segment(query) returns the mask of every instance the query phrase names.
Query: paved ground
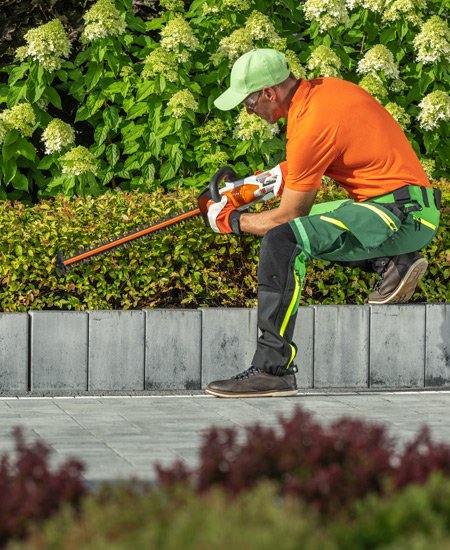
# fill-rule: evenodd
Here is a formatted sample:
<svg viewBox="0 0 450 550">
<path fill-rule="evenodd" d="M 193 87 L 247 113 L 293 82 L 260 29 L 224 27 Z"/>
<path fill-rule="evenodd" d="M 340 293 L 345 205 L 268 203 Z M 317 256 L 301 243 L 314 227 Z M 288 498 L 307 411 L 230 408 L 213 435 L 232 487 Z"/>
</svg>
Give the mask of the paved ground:
<svg viewBox="0 0 450 550">
<path fill-rule="evenodd" d="M 243 426 L 257 422 L 267 425 L 276 425 L 278 414 L 289 415 L 299 405 L 314 413 L 319 420 L 326 423 L 342 416 L 358 417 L 387 425 L 390 434 L 398 438 L 399 444 L 409 441 L 423 424 L 428 424 L 436 440 L 450 442 L 450 391 L 430 392 L 359 393 L 314 393 L 300 394 L 294 398 L 274 398 L 234 400 L 217 398 L 200 394 L 176 396 L 28 398 L 0 398 L 0 455 L 14 449 L 11 431 L 14 426 L 23 426 L 27 440 L 42 438 L 52 447 L 55 466 L 69 457 L 79 457 L 87 464 L 86 481 L 94 483 L 104 480 L 115 480 L 135 476 L 149 480 L 154 479 L 154 461 L 167 465 L 179 457 L 192 465 L 196 463 L 198 449 L 203 433 L 211 426 Z"/>
</svg>

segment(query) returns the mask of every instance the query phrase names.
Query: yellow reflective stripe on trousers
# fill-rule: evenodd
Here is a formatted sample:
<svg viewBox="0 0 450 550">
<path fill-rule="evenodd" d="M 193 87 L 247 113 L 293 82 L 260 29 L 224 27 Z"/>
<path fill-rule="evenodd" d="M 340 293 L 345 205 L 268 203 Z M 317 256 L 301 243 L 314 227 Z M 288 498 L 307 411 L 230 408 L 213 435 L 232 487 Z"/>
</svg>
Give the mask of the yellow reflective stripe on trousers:
<svg viewBox="0 0 450 550">
<path fill-rule="evenodd" d="M 436 226 L 430 222 L 427 221 L 422 218 L 417 218 L 420 223 L 432 229 L 432 230 L 436 230 Z"/>
<path fill-rule="evenodd" d="M 281 336 L 283 336 L 295 306 L 301 289 L 298 274 L 294 270 L 295 287 L 293 295 L 287 311 L 281 327 L 280 332 Z"/>
<path fill-rule="evenodd" d="M 288 364 L 287 364 L 285 368 L 288 369 L 293 361 L 296 355 L 296 351 L 295 347 L 291 344 L 290 343 L 291 349 L 291 357 Z"/>
<path fill-rule="evenodd" d="M 320 216 L 320 219 L 331 223 L 348 231 L 349 231 L 349 229 L 342 221 L 332 218 L 330 218 L 326 216 Z"/>
<path fill-rule="evenodd" d="M 391 218 L 383 211 L 372 205 L 361 203 L 355 202 L 354 204 L 358 206 L 361 206 L 369 209 L 376 213 L 389 227 L 392 231 L 398 231 L 398 227 L 397 226 Z"/>
</svg>

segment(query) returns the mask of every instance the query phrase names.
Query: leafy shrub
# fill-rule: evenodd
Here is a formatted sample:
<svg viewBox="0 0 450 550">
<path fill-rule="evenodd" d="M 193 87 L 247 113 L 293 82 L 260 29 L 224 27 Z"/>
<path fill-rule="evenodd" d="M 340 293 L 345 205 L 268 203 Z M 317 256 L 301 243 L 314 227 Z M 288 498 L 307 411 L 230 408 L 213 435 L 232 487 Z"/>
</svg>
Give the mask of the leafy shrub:
<svg viewBox="0 0 450 550">
<path fill-rule="evenodd" d="M 128 228 L 151 222 L 176 212 L 189 204 L 196 206 L 194 193 L 184 191 L 176 195 L 164 196 L 161 192 L 152 194 L 107 194 L 97 198 L 80 198 L 70 201 L 61 197 L 50 203 L 44 201 L 32 209 L 8 203 L 0 204 L 4 225 L 12 239 L 1 242 L 0 282 L 0 305 L 4 311 L 35 309 L 126 309 L 159 305 L 172 306 L 207 303 L 212 305 L 246 303 L 248 288 L 256 286 L 256 249 L 251 238 L 218 238 L 198 219 L 185 228 L 172 229 L 171 234 L 159 233 L 152 238 L 151 244 L 141 240 L 130 249 L 122 248 L 112 257 L 107 256 L 71 272 L 66 278 L 57 277 L 54 267 L 54 256 L 57 250 L 67 251 L 91 245 L 100 239 L 109 238 Z M 228 287 L 227 275 L 232 273 L 235 280 Z"/>
<path fill-rule="evenodd" d="M 0 546 L 4 545 L 11 537 L 18 538 L 25 536 L 31 525 L 36 522 L 49 517 L 57 512 L 63 504 L 67 503 L 76 507 L 86 492 L 81 477 L 84 467 L 80 462 L 73 460 L 65 462 L 55 471 L 51 471 L 48 460 L 50 452 L 49 448 L 43 443 L 38 441 L 32 444 L 26 444 L 20 429 L 15 429 L 15 451 L 16 457 L 13 461 L 7 453 L 0 457 Z"/>
<path fill-rule="evenodd" d="M 212 102 L 226 88 L 232 61 L 253 47 L 272 47 L 285 51 L 295 76 L 337 76 L 361 84 L 376 96 L 402 125 L 414 149 L 424 161 L 428 174 L 448 177 L 449 139 L 448 55 L 449 33 L 441 0 L 405 3 L 396 0 L 367 2 L 336 0 L 332 11 L 320 0 L 273 2 L 265 0 L 196 0 L 185 5 L 181 0 L 162 0 L 160 16 L 146 21 L 134 14 L 132 0 L 99 0 L 84 15 L 85 27 L 68 54 L 68 37 L 60 30 L 40 27 L 17 52 L 17 60 L 6 68 L 8 82 L 0 87 L 0 104 L 7 112 L 23 102 L 32 106 L 35 117 L 30 135 L 20 132 L 20 125 L 0 123 L 0 139 L 2 143 L 0 197 L 32 201 L 58 194 L 99 194 L 109 189 L 152 191 L 161 185 L 169 191 L 181 186 L 199 188 L 221 164 L 233 164 L 238 172 L 246 173 L 278 163 L 284 155 L 283 124 L 273 127 L 245 113 L 218 112 Z M 42 142 L 43 132 L 55 117 L 76 128 L 76 144 L 62 144 L 47 154 Z M 41 60 L 36 52 L 53 32 L 55 49 L 46 47 Z M 66 157 L 71 146 L 84 147 L 75 164 Z M 85 164 L 82 159 L 90 153 L 97 161 Z"/>
<path fill-rule="evenodd" d="M 424 485 L 411 484 L 400 491 L 396 491 L 382 497 L 372 495 L 363 500 L 356 502 L 352 508 L 349 519 L 330 525 L 329 536 L 336 542 L 338 547 L 350 550 L 386 547 L 394 547 L 398 549 L 405 549 L 430 547 L 442 549 L 448 548 L 450 541 L 450 480 L 445 476 L 433 474 Z"/>
<path fill-rule="evenodd" d="M 165 486 L 181 483 L 191 483 L 201 494 L 213 487 L 221 487 L 232 496 L 268 480 L 275 483 L 279 488 L 280 494 L 294 496 L 328 516 L 369 494 L 382 494 L 391 487 L 399 488 L 414 483 L 423 483 L 435 472 L 440 472 L 450 478 L 450 445 L 433 443 L 427 429 L 423 429 L 403 451 L 396 451 L 384 428 L 364 421 L 343 418 L 325 427 L 314 420 L 311 414 L 298 407 L 291 418 L 280 418 L 278 429 L 258 425 L 247 427 L 243 442 L 236 428 L 213 428 L 204 436 L 198 469 L 190 470 L 179 461 L 174 463 L 173 467 L 156 466 L 160 483 Z"/>
<path fill-rule="evenodd" d="M 3 0 L 0 16 L 0 65 L 13 63 L 15 51 L 23 42 L 23 37 L 27 31 L 46 23 L 55 18 L 61 19 L 70 37 L 81 34 L 83 24 L 82 16 L 87 4 L 87 0 L 53 0 L 45 9 L 35 0 Z M 155 16 L 159 11 L 156 6 L 158 0 L 144 0 L 139 2 L 133 1 L 133 12 L 142 17 L 148 19 Z"/>
<path fill-rule="evenodd" d="M 80 515 L 67 510 L 44 525 L 39 526 L 27 542 L 11 548 L 35 549 L 62 548 L 69 550 L 80 548 L 88 550 L 102 548 L 138 550 L 147 548 L 188 549 L 211 548 L 224 550 L 231 548 L 270 549 L 275 547 L 288 550 L 298 548 L 299 540 L 306 549 L 333 548 L 318 525 L 316 517 L 297 502 L 277 502 L 271 486 L 262 486 L 237 497 L 231 506 L 226 494 L 219 490 L 201 497 L 189 488 L 180 488 L 174 491 L 155 489 L 139 494 L 131 492 L 125 488 L 112 491 L 108 498 L 93 496 L 84 500 Z"/>
<path fill-rule="evenodd" d="M 126 487 L 110 490 L 108 495 L 93 495 L 85 498 L 79 514 L 67 509 L 34 530 L 30 538 L 24 543 L 12 545 L 10 550 L 60 548 L 70 550 L 78 548 L 93 549 L 107 547 L 116 550 L 149 548 L 178 549 L 213 548 L 219 550 L 231 548 L 270 549 L 334 549 L 357 550 L 389 547 L 403 549 L 432 547 L 439 549 L 447 548 L 450 541 L 450 480 L 434 474 L 424 486 L 410 485 L 402 490 L 381 496 L 373 495 L 355 502 L 348 508 L 343 507 L 338 515 L 328 518 L 318 517 L 311 508 L 292 498 L 280 499 L 273 484 L 263 483 L 239 495 L 231 501 L 222 490 L 217 488 L 201 496 L 186 487 L 169 491 L 156 488 L 137 493 Z"/>
<path fill-rule="evenodd" d="M 276 429 L 254 426 L 247 429 L 246 437 L 239 443 L 233 430 L 213 429 L 205 436 L 198 470 L 190 471 L 179 462 L 169 469 L 160 469 L 160 485 L 142 484 L 136 480 L 117 486 L 104 485 L 98 492 L 85 496 L 77 507 L 65 507 L 48 521 L 33 525 L 30 537 L 23 543 L 10 545 L 10 549 L 87 548 L 139 549 L 144 548 L 249 548 L 314 549 L 425 548 L 447 548 L 450 540 L 450 446 L 432 443 L 425 429 L 404 449 L 395 451 L 395 442 L 387 437 L 383 428 L 360 421 L 342 419 L 326 428 L 320 427 L 309 414 L 298 409 L 290 419 L 284 419 Z M 416 476 L 415 467 L 427 475 Z"/>
<path fill-rule="evenodd" d="M 129 231 L 133 228 L 196 206 L 195 191 L 179 190 L 177 194 L 165 194 L 160 190 L 151 195 L 140 193 L 110 193 L 97 197 L 66 199 L 60 196 L 32 207 L 20 203 L 0 202 L 0 215 L 3 239 L 0 243 L 0 311 L 26 311 L 30 309 L 127 309 L 153 307 L 254 306 L 256 302 L 257 269 L 260 239 L 250 236 L 216 235 L 198 219 L 173 228 L 167 233 L 157 233 L 148 241 L 138 241 L 129 249 L 123 247 L 116 250 L 113 256 L 102 256 L 92 263 L 73 269 L 65 278 L 57 277 L 54 266 L 55 253 L 62 252 L 67 255 L 78 249 L 91 248 L 95 243 Z M 374 275 L 324 262 L 314 262 L 307 272 L 302 303 L 363 303 L 376 280 Z M 439 234 L 425 251 L 431 264 L 414 297 L 415 301 L 448 302 L 450 271 L 448 253 L 450 243 L 448 182 L 440 184 L 444 192 L 444 207 Z M 320 193 L 320 200 L 334 200 L 344 195 L 333 186 L 329 186 Z"/>
</svg>

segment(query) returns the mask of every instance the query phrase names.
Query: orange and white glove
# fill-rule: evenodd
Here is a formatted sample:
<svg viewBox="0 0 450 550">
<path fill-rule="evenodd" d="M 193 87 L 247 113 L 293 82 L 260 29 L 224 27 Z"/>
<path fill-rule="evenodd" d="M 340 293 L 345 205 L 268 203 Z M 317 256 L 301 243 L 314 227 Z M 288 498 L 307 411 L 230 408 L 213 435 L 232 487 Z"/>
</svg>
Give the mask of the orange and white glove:
<svg viewBox="0 0 450 550">
<path fill-rule="evenodd" d="M 284 187 L 284 183 L 282 170 L 280 164 L 279 164 L 274 167 L 268 170 L 261 172 L 257 172 L 254 177 L 256 182 L 262 183 L 265 186 L 271 184 L 275 185 L 274 186 L 272 191 L 274 196 L 281 196 Z"/>
<path fill-rule="evenodd" d="M 221 202 L 208 201 L 207 206 L 208 210 L 207 215 L 209 224 L 213 230 L 218 233 L 230 233 L 241 234 L 239 219 L 242 213 L 236 209 L 226 196 L 223 196 Z"/>
</svg>

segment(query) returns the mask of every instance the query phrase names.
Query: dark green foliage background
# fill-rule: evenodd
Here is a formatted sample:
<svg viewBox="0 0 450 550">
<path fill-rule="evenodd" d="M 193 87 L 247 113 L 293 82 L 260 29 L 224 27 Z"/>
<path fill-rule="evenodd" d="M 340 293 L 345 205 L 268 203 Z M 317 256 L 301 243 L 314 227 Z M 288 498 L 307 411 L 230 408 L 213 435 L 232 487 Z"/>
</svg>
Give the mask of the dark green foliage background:
<svg viewBox="0 0 450 550">
<path fill-rule="evenodd" d="M 380 15 L 359 7 L 352 11 L 348 26 L 340 25 L 320 34 L 318 21 L 306 21 L 302 8 L 303 3 L 292 0 L 277 2 L 251 0 L 249 9 L 243 13 L 216 0 L 218 12 L 203 14 L 204 0 L 185 2 L 186 12 L 182 13 L 199 43 L 187 62 L 175 65 L 176 81 L 172 82 L 168 73 L 147 77 L 144 71 L 146 57 L 160 47 L 162 32 L 181 15 L 162 8 L 159 3 L 143 12 L 134 9 L 147 1 L 115 0 L 126 21 L 128 30 L 119 36 L 102 38 L 83 45 L 80 39 L 82 13 L 94 3 L 88 2 L 73 21 L 69 15 L 74 11 L 75 0 L 67 3 L 67 14 L 61 17 L 72 41 L 72 53 L 59 70 L 49 73 L 35 60 L 13 61 L 0 69 L 0 110 L 12 108 L 24 101 L 32 106 L 37 121 L 31 138 L 19 137 L 15 130 L 9 130 L 1 147 L 0 162 L 0 198 L 32 203 L 58 195 L 99 195 L 109 190 L 152 192 L 162 186 L 170 192 L 180 187 L 200 189 L 221 164 L 229 163 L 242 175 L 273 166 L 285 157 L 284 124 L 280 124 L 280 134 L 264 141 L 255 129 L 252 139 L 243 141 L 234 136 L 237 111 L 220 112 L 213 105 L 214 99 L 229 86 L 230 63 L 227 57 L 216 63 L 211 57 L 221 49 L 221 40 L 238 30 L 246 32 L 245 26 L 254 11 L 267 18 L 275 34 L 286 40 L 287 47 L 305 69 L 312 52 L 319 46 L 330 46 L 341 62 L 340 76 L 346 80 L 359 83 L 358 63 L 373 46 L 380 43 L 392 52 L 407 90 L 400 93 L 389 89 L 382 103 L 395 102 L 413 118 L 405 133 L 417 154 L 436 163 L 433 177 L 448 177 L 449 125 L 443 120 L 432 130 L 424 130 L 417 122 L 420 100 L 432 91 L 446 91 L 450 73 L 450 64 L 445 58 L 431 65 L 417 62 L 413 41 L 421 28 L 405 19 L 384 24 Z M 75 128 L 77 145 L 86 146 L 98 161 L 98 174 L 76 176 L 62 173 L 61 158 L 64 151 L 47 155 L 41 138 L 44 130 L 53 118 L 60 118 Z M 199 105 L 176 119 L 169 102 L 179 91 L 188 91 Z M 203 136 L 201 132 L 207 121 L 220 120 L 225 128 L 223 136 Z M 424 21 L 434 13 L 444 17 L 445 8 L 441 0 L 427 0 Z M 62 3 L 54 0 L 43 11 L 46 20 L 59 16 Z M 270 47 L 270 37 L 252 40 L 255 47 Z M 387 90 L 390 84 L 384 74 L 379 74 Z M 320 76 L 318 68 L 307 76 Z M 33 14 L 35 3 L 26 2 Z"/>
<path fill-rule="evenodd" d="M 177 194 L 111 193 L 102 196 L 66 199 L 61 196 L 30 207 L 21 203 L 1 202 L 2 238 L 0 245 L 0 311 L 26 311 L 30 309 L 129 309 L 155 307 L 184 307 L 219 306 L 250 307 L 256 304 L 257 269 L 260 239 L 252 236 L 216 235 L 199 218 L 172 228 L 169 233 L 156 233 L 149 241 L 138 240 L 131 248 L 119 248 L 114 256 L 100 256 L 95 262 L 74 268 L 65 279 L 57 276 L 54 266 L 54 257 L 58 251 L 67 256 L 78 249 L 92 246 L 98 242 L 129 231 L 134 227 L 155 222 L 159 219 L 196 206 L 196 193 L 191 190 L 180 190 Z M 315 260 L 309 267 L 302 298 L 302 304 L 361 304 L 367 302 L 367 296 L 376 280 L 373 275 Z M 450 183 L 442 181 L 436 184 L 444 190 L 442 220 L 438 235 L 424 252 L 431 265 L 414 296 L 414 302 L 444 302 L 450 300 Z M 332 185 L 320 192 L 319 200 L 334 200 L 343 196 L 342 192 Z"/>
</svg>

